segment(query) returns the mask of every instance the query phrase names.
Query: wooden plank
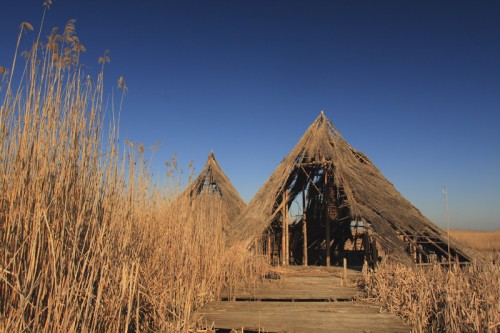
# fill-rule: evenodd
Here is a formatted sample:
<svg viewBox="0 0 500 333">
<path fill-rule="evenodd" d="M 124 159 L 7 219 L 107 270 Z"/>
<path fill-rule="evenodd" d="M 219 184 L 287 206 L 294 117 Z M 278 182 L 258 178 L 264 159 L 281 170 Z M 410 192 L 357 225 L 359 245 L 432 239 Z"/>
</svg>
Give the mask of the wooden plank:
<svg viewBox="0 0 500 333">
<path fill-rule="evenodd" d="M 276 280 L 266 280 L 254 286 L 238 287 L 233 290 L 231 296 L 226 291 L 221 294 L 222 299 L 230 299 L 229 295 L 238 300 L 314 300 L 318 301 L 347 300 L 351 300 L 365 294 L 354 286 L 350 287 L 342 286 L 342 278 L 331 276 L 287 276 Z"/>
<path fill-rule="evenodd" d="M 302 199 L 303 219 L 303 231 L 302 229 L 303 235 L 303 262 L 302 262 L 304 266 L 308 266 L 308 257 L 307 228 L 307 217 L 306 213 L 307 209 L 306 206 L 306 202 L 305 195 L 306 187 L 305 184 L 303 190 L 302 195 Z"/>
<path fill-rule="evenodd" d="M 269 300 L 269 302 L 247 301 L 232 302 L 230 301 L 208 303 L 196 313 L 195 321 L 203 322 L 218 329 L 235 329 L 249 331 L 272 332 L 400 332 L 410 332 L 410 328 L 394 315 L 387 313 L 381 313 L 381 306 L 363 301 L 319 302 L 314 300 L 342 300 L 351 299 L 363 293 L 354 287 L 341 286 L 342 267 L 317 267 L 289 266 L 285 269 L 280 269 L 281 279 L 273 280 L 266 280 L 252 288 L 247 287 L 246 292 L 240 291 L 236 293 L 243 300 L 246 294 L 248 300 Z M 348 269 L 348 280 L 359 278 L 360 272 Z"/>
<path fill-rule="evenodd" d="M 379 306 L 363 302 L 212 302 L 203 307 L 198 314 L 209 325 L 215 322 L 215 328 L 222 329 L 241 329 L 265 332 L 301 332 L 305 333 L 312 332 L 410 332 L 410 328 L 392 314 L 379 312 Z"/>
</svg>

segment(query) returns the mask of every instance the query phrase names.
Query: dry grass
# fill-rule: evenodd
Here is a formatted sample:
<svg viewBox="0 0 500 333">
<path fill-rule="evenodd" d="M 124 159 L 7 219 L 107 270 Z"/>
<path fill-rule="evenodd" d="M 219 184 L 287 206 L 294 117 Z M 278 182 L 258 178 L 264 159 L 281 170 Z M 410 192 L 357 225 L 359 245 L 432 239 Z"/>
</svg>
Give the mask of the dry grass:
<svg viewBox="0 0 500 333">
<path fill-rule="evenodd" d="M 454 229 L 456 230 L 450 230 L 450 236 L 458 241 L 459 241 L 478 251 L 486 257 L 496 257 L 500 256 L 500 229 L 491 231 L 462 230 Z"/>
<path fill-rule="evenodd" d="M 413 327 L 412 332 L 497 332 L 500 326 L 500 266 L 492 262 L 470 264 L 462 268 L 456 265 L 449 268 L 444 268 L 439 265 L 415 268 L 398 265 L 384 264 L 378 267 L 375 272 L 370 273 L 366 281 L 366 289 L 371 299 L 382 304 L 385 308 L 401 317 Z"/>
<path fill-rule="evenodd" d="M 61 36 L 54 30 L 46 44 L 36 41 L 26 57 L 21 84 L 13 89 L 12 78 L 20 60 L 15 58 L 8 77 L 7 70 L 2 70 L 0 122 L 0 314 L 0 331 L 12 332 L 165 331 L 177 332 L 186 331 L 193 325 L 191 314 L 197 307 L 217 297 L 224 286 L 242 279 L 255 277 L 260 263 L 237 249 L 225 249 L 222 237 L 222 221 L 216 201 L 205 211 L 191 211 L 189 202 L 180 200 L 173 204 L 172 193 L 180 191 L 175 185 L 159 186 L 151 183 L 143 146 L 129 143 L 120 154 L 115 143 L 117 130 L 113 125 L 108 133 L 104 133 L 103 114 L 103 69 L 108 59 L 106 54 L 100 58 L 101 71 L 95 80 L 86 78 L 79 63 L 79 55 L 84 49 L 75 34 L 74 22 L 70 21 Z M 28 25 L 22 24 L 19 41 Z M 168 184 L 177 184 L 171 178 Z"/>
<path fill-rule="evenodd" d="M 490 260 L 479 261 L 463 267 L 456 265 L 448 268 L 437 265 L 433 266 L 411 267 L 385 263 L 378 266 L 376 270 L 368 275 L 365 286 L 369 296 L 373 300 L 379 302 L 388 310 L 400 316 L 413 327 L 413 332 L 497 332 L 500 326 L 500 266 L 497 259 L 500 248 L 500 231 L 491 231 L 449 230 L 452 237 L 478 251 Z"/>
</svg>

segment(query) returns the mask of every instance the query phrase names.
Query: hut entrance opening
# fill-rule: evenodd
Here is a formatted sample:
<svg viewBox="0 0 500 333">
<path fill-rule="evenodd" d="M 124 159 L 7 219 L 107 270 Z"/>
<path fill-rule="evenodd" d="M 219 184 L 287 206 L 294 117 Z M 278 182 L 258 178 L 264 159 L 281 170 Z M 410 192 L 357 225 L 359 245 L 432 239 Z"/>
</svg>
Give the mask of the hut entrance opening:
<svg viewBox="0 0 500 333">
<path fill-rule="evenodd" d="M 291 265 L 342 265 L 344 257 L 350 266 L 361 266 L 365 260 L 369 262 L 375 261 L 378 256 L 376 242 L 371 236 L 369 223 L 355 217 L 351 211 L 348 199 L 340 181 L 335 178 L 334 166 L 329 163 L 298 163 L 290 176 L 277 194 L 271 223 L 262 236 L 263 251 L 272 264 Z"/>
</svg>

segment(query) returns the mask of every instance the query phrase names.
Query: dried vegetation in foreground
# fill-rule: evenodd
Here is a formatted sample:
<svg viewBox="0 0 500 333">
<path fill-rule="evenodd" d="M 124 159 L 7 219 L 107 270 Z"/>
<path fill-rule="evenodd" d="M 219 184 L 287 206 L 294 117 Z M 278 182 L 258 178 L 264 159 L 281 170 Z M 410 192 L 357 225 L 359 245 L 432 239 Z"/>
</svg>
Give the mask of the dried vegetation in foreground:
<svg viewBox="0 0 500 333">
<path fill-rule="evenodd" d="M 497 332 L 500 326 L 500 264 L 491 261 L 477 262 L 461 267 L 455 264 L 448 268 L 438 265 L 414 267 L 408 267 L 396 264 L 383 263 L 377 267 L 375 271 L 368 274 L 365 284 L 369 299 L 380 303 L 385 308 L 401 317 L 412 326 L 414 332 Z"/>
<path fill-rule="evenodd" d="M 103 73 L 105 64 L 110 61 L 107 54 L 100 58 L 101 70 L 95 81 L 81 71 L 79 57 L 84 48 L 75 34 L 74 21 L 69 21 L 61 35 L 54 29 L 45 44 L 38 39 L 29 51 L 25 53 L 26 63 L 20 66 L 20 58 L 15 57 L 9 73 L 2 66 L 0 125 L 0 331 L 13 332 L 163 331 L 174 332 L 187 331 L 192 325 L 191 312 L 206 302 L 216 298 L 224 286 L 245 278 L 252 278 L 259 269 L 259 262 L 237 248 L 225 249 L 223 241 L 222 222 L 216 199 L 208 210 L 192 212 L 187 201 L 172 200 L 172 193 L 179 192 L 177 181 L 171 177 L 168 186 L 157 186 L 151 182 L 143 147 L 129 142 L 120 154 L 116 142 L 116 129 L 112 126 L 109 133 L 104 133 L 103 111 Z M 22 23 L 15 55 L 24 32 L 32 29 L 31 25 Z M 22 81 L 16 89 L 12 87 L 12 77 L 22 77 Z M 21 68 L 22 75 L 14 75 L 16 66 Z M 127 88 L 121 78 L 120 88 Z"/>
</svg>

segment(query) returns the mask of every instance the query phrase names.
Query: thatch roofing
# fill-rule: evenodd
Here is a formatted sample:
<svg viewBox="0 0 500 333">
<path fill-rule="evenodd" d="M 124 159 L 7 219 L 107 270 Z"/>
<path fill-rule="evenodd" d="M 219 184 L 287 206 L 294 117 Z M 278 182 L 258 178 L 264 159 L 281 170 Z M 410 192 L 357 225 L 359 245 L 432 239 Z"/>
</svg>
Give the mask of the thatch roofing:
<svg viewBox="0 0 500 333">
<path fill-rule="evenodd" d="M 192 209 L 200 211 L 217 208 L 223 216 L 223 227 L 226 232 L 229 226 L 247 205 L 240 196 L 225 173 L 222 170 L 217 161 L 213 152 L 211 152 L 204 167 L 196 179 L 189 184 L 185 191 L 181 194 L 181 198 L 186 198 L 190 201 Z"/>
<path fill-rule="evenodd" d="M 229 238 L 230 242 L 247 241 L 249 245 L 252 240 L 258 239 L 269 226 L 280 208 L 280 204 L 285 188 L 292 197 L 299 191 L 299 175 L 306 173 L 306 167 L 311 165 L 322 166 L 332 172 L 337 187 L 341 188 L 345 197 L 344 202 L 349 205 L 350 217 L 354 220 L 364 220 L 370 225 L 372 234 L 388 256 L 408 263 L 410 259 L 404 251 L 406 245 L 400 235 L 414 235 L 418 237 L 424 237 L 426 241 L 446 243 L 446 233 L 434 224 L 396 190 L 392 183 L 387 180 L 376 166 L 362 153 L 351 147 L 322 111 L 320 116 L 313 122 L 296 145 L 277 167 L 271 176 L 259 190 L 237 221 L 231 227 Z M 452 241 L 450 243 L 454 250 L 468 261 L 473 254 L 468 249 Z"/>
</svg>

